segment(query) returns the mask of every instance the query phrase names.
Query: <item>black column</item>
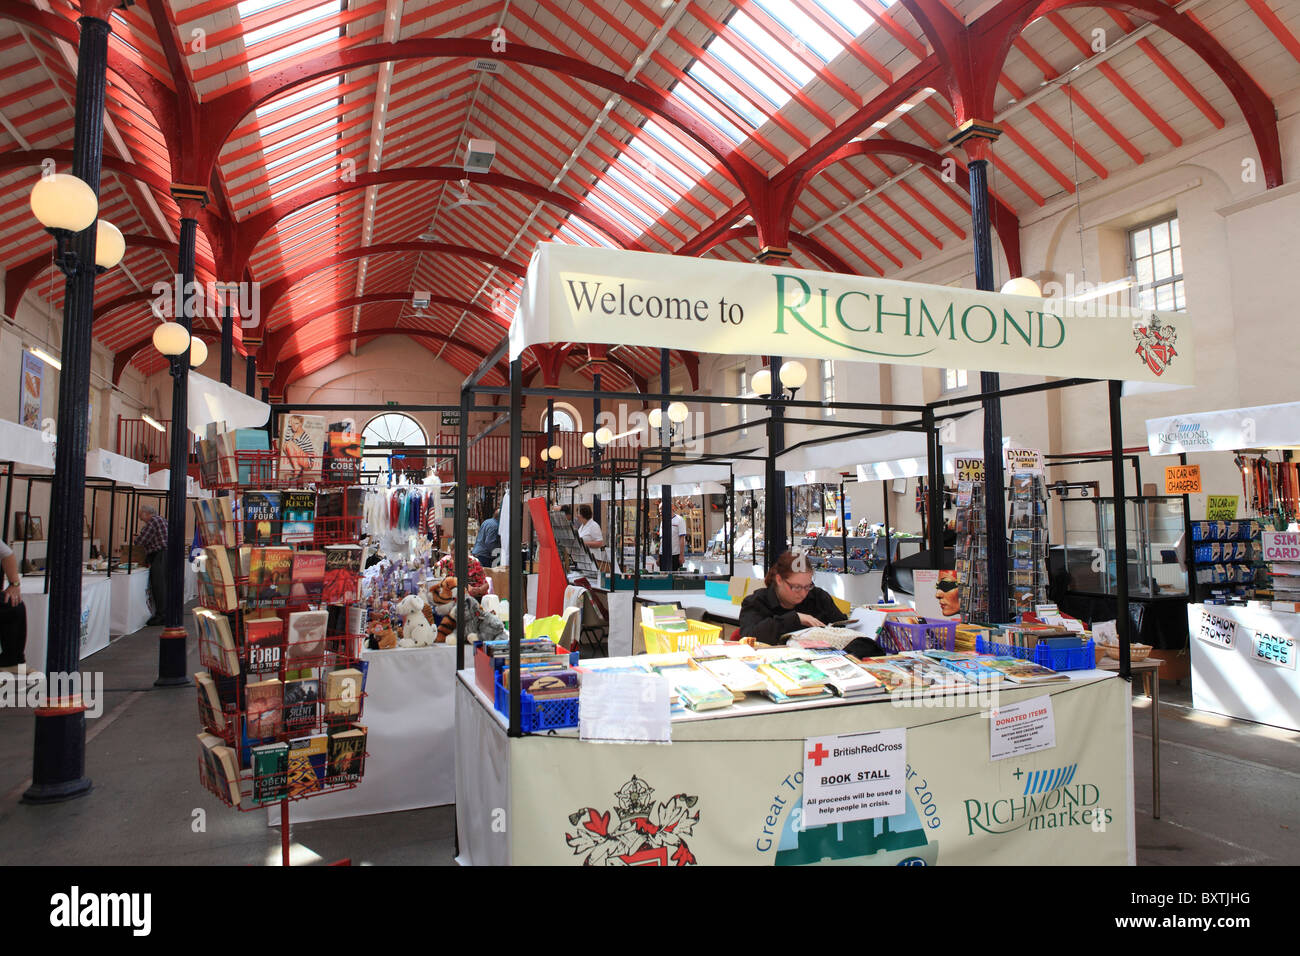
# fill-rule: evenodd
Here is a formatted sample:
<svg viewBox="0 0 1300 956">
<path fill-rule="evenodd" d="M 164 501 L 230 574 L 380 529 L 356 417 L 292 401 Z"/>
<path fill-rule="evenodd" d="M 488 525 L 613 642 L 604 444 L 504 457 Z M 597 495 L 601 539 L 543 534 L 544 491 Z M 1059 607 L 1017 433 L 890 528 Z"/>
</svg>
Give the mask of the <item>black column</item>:
<svg viewBox="0 0 1300 956">
<path fill-rule="evenodd" d="M 66 272 L 54 474 L 51 490 L 47 562 L 49 595 L 47 652 L 45 666 L 47 675 L 74 674 L 79 667 L 82 595 L 81 557 L 84 509 L 85 462 L 89 441 L 89 424 L 85 410 L 89 399 L 97 226 L 93 224 L 70 238 L 68 250 L 76 262 L 63 264 Z M 35 719 L 32 783 L 21 799 L 29 803 L 59 802 L 86 794 L 93 784 L 85 775 L 85 708 L 79 696 L 48 701 Z M 109 22 L 85 15 L 80 20 L 72 172 L 98 195 L 103 149 L 103 126 Z"/>
<path fill-rule="evenodd" d="M 257 381 L 256 370 L 256 359 L 254 354 L 248 354 L 246 361 L 246 376 L 245 393 L 251 397 L 256 395 Z"/>
<path fill-rule="evenodd" d="M 672 540 L 672 487 L 667 474 L 660 479 L 666 483 L 661 485 L 661 571 L 671 569 Z M 671 459 L 671 425 L 668 415 L 668 401 L 661 401 L 660 405 L 661 417 L 661 431 L 660 440 L 664 449 L 662 465 L 667 468 Z M 670 349 L 661 349 L 661 392 L 666 395 L 670 393 Z"/>
<path fill-rule="evenodd" d="M 455 506 L 453 536 L 456 545 L 454 559 L 457 593 L 456 620 L 458 628 L 458 636 L 456 652 L 456 666 L 459 671 L 464 665 L 464 637 L 468 632 L 465 611 L 465 597 L 467 592 L 468 558 L 471 545 L 468 539 L 468 433 L 472 395 L 469 389 L 462 388 L 460 399 L 460 422 L 457 459 L 455 473 L 456 487 L 454 495 Z"/>
<path fill-rule="evenodd" d="M 233 351 L 233 319 L 231 307 L 225 296 L 223 296 L 221 335 L 220 382 L 229 387 L 232 381 Z"/>
<path fill-rule="evenodd" d="M 1129 601 L 1127 523 L 1125 494 L 1121 400 L 1122 381 L 1110 380 L 1108 388 L 1113 494 L 1116 576 L 1116 623 L 1120 647 L 1119 675 L 1128 680 L 1131 672 L 1130 657 L 1131 624 L 1129 614 Z M 1192 545 L 1189 539 L 1185 546 L 1191 551 Z"/>
<path fill-rule="evenodd" d="M 600 397 L 601 383 L 601 376 L 598 372 L 593 375 L 593 407 L 592 426 L 593 444 L 591 452 L 593 473 L 593 480 L 598 481 L 600 476 L 601 447 L 595 440 L 595 433 L 599 426 L 601 411 L 601 401 Z M 597 492 L 593 492 L 593 519 L 598 525 L 602 525 L 601 495 Z M 606 535 L 607 545 L 610 549 L 610 555 L 613 556 L 612 545 L 608 545 L 608 535 Z"/>
<path fill-rule="evenodd" d="M 765 465 L 766 500 L 765 517 L 765 570 L 770 569 L 775 561 L 787 549 L 787 522 L 786 517 L 784 472 L 777 467 L 776 458 L 784 449 L 785 432 L 783 390 L 780 380 L 781 358 L 777 356 L 769 357 L 772 402 L 769 406 L 768 435 L 768 456 Z"/>
<path fill-rule="evenodd" d="M 510 674 L 509 720 L 508 735 L 514 737 L 522 736 L 519 688 L 520 645 L 524 627 L 523 621 L 526 598 L 526 582 L 521 561 L 522 525 L 523 515 L 521 461 L 522 449 L 521 423 L 522 401 L 522 375 L 520 358 L 510 362 L 510 408 L 509 459 L 510 475 L 509 522 L 510 544 L 509 562 L 510 582 L 509 606 Z"/>
<path fill-rule="evenodd" d="M 173 358 L 170 365 L 173 383 L 169 462 L 170 474 L 168 504 L 167 591 L 159 649 L 159 674 L 154 686 L 184 686 L 191 683 L 186 666 L 187 632 L 183 625 L 184 597 L 184 571 L 189 549 L 186 539 L 186 499 L 189 447 L 188 412 L 188 377 L 190 360 L 188 347 L 185 352 Z M 182 307 L 175 320 L 192 332 L 191 295 L 194 275 L 197 219 L 186 213 L 183 201 L 179 243 L 178 274 L 182 287 Z"/>
<path fill-rule="evenodd" d="M 985 398 L 983 402 L 983 436 L 986 490 L 987 566 L 989 589 L 989 623 L 1002 623 L 1010 619 L 1008 580 L 1008 552 L 1005 528 L 1005 481 L 1003 465 L 1001 405 L 999 398 Z M 987 177 L 987 159 L 972 159 L 968 165 L 969 173 L 977 289 L 985 291 L 995 291 Z M 990 393 L 1000 390 L 1000 375 L 993 372 L 980 372 L 981 392 Z"/>
</svg>

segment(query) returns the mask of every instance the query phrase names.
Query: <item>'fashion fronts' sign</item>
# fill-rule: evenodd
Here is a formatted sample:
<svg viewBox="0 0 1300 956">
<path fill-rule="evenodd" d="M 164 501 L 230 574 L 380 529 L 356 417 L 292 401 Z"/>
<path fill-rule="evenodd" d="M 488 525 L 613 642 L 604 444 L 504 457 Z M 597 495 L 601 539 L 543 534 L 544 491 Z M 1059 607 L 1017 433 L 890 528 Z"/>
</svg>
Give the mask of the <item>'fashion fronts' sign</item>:
<svg viewBox="0 0 1300 956">
<path fill-rule="evenodd" d="M 1080 376 L 1190 384 L 1194 378 L 1190 323 L 1185 315 L 1110 309 L 1087 304 L 777 267 L 542 243 L 534 255 L 519 308 L 511 327 L 511 358 L 530 345 L 558 341 L 584 341 L 660 347 L 667 345 L 712 353 L 747 353 L 938 367 L 976 367 L 992 371 L 1071 377 Z"/>
</svg>

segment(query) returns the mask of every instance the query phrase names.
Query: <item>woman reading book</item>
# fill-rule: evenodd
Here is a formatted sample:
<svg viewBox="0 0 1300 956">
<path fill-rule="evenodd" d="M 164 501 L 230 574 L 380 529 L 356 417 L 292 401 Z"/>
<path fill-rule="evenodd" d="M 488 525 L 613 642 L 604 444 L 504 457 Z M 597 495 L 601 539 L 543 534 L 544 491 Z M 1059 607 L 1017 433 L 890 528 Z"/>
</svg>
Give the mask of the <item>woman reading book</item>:
<svg viewBox="0 0 1300 956">
<path fill-rule="evenodd" d="M 740 637 L 752 637 L 767 644 L 778 645 L 785 643 L 785 635 L 805 628 L 826 626 L 848 619 L 827 592 L 813 584 L 813 574 L 806 553 L 786 550 L 774 563 L 765 576 L 765 586 L 749 594 L 742 603 L 739 621 Z M 858 657 L 884 655 L 884 651 L 869 637 L 854 639 L 844 650 Z"/>
</svg>

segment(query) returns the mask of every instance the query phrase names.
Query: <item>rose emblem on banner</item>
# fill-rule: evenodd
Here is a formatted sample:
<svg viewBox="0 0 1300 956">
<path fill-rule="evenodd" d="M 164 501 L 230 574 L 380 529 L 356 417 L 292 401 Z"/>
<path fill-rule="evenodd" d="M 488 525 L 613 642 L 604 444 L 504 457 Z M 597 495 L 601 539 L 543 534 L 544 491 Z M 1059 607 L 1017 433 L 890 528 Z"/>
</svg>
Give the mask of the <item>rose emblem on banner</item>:
<svg viewBox="0 0 1300 956">
<path fill-rule="evenodd" d="M 1154 316 L 1147 324 L 1134 324 L 1134 336 L 1138 343 L 1135 352 L 1156 376 L 1162 375 L 1178 354 L 1174 347 L 1176 339 L 1176 328 L 1170 323 L 1161 324 L 1159 318 Z"/>
<path fill-rule="evenodd" d="M 601 812 L 593 807 L 582 808 L 567 818 L 576 831 L 566 834 L 566 841 L 576 855 L 585 855 L 583 865 L 621 866 L 625 865 L 678 866 L 695 865 L 697 861 L 684 838 L 691 835 L 700 817 L 699 811 L 692 812 L 698 800 L 697 796 L 678 794 L 665 801 L 654 801 L 654 789 L 635 775 L 615 793 L 617 803 L 613 810 Z"/>
</svg>

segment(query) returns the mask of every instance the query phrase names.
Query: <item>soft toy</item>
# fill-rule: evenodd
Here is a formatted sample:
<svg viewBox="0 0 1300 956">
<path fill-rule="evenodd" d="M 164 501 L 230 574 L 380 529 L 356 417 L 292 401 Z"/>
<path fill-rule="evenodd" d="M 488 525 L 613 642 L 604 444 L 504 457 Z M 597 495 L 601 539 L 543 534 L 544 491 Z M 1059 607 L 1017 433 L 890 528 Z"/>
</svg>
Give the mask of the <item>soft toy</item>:
<svg viewBox="0 0 1300 956">
<path fill-rule="evenodd" d="M 397 647 L 399 644 L 396 633 L 390 629 L 386 628 L 379 633 L 378 649 L 389 649 Z"/>
<path fill-rule="evenodd" d="M 435 635 L 434 630 L 423 614 L 425 603 L 418 595 L 408 594 L 397 604 L 396 611 L 403 616 L 403 636 L 398 643 L 402 647 L 427 646 L 434 643 Z"/>
</svg>

